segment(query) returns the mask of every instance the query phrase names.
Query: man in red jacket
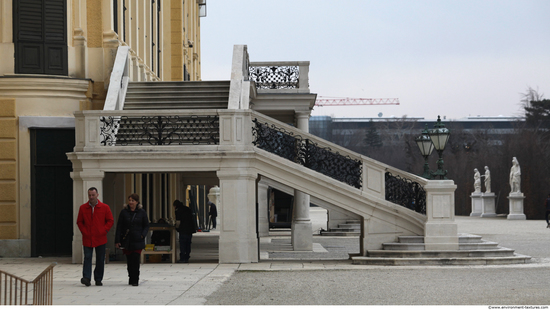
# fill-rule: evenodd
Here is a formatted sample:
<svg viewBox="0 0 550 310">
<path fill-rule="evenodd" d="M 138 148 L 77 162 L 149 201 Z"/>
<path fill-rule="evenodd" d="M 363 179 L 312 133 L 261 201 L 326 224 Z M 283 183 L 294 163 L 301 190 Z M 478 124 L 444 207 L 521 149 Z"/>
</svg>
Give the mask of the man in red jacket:
<svg viewBox="0 0 550 310">
<path fill-rule="evenodd" d="M 91 286 L 92 260 L 93 251 L 95 248 L 96 256 L 96 266 L 94 270 L 94 278 L 96 286 L 101 286 L 104 273 L 105 253 L 105 246 L 107 242 L 107 234 L 113 225 L 114 221 L 109 205 L 103 203 L 98 200 L 98 192 L 95 187 L 91 187 L 88 191 L 88 202 L 80 206 L 77 220 L 77 224 L 82 234 L 83 247 L 84 251 L 83 277 L 80 282 L 87 286 Z"/>
</svg>

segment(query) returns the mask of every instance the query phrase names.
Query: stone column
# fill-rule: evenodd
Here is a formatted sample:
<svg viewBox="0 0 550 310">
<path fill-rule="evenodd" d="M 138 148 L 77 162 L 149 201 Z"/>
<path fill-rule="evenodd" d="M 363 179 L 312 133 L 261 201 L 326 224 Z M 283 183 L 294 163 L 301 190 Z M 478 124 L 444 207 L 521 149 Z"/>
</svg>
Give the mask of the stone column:
<svg viewBox="0 0 550 310">
<path fill-rule="evenodd" d="M 446 250 L 459 250 L 458 240 L 457 225 L 454 221 L 455 215 L 454 194 L 456 186 L 452 180 L 430 180 L 424 188 L 427 193 L 426 206 L 427 220 L 425 224 L 425 235 L 424 239 L 425 245 L 425 250 L 433 250 L 437 251 Z"/>
<path fill-rule="evenodd" d="M 312 241 L 313 234 L 309 211 L 310 205 L 310 196 L 297 190 L 294 190 L 294 205 L 292 227 L 291 225 L 292 235 L 291 239 L 294 251 L 312 251 Z M 296 113 L 296 122 L 298 129 L 309 133 L 309 111 L 307 112 L 300 112 Z"/>
<path fill-rule="evenodd" d="M 261 181 L 257 184 L 257 189 L 258 193 L 257 195 L 258 203 L 258 231 L 260 237 L 265 237 L 269 236 L 269 217 L 268 208 L 269 208 L 268 201 L 268 190 L 269 186 Z"/>
<path fill-rule="evenodd" d="M 216 172 L 220 183 L 220 204 L 224 207 L 219 209 L 220 225 L 219 254 L 219 263 L 247 263 L 258 262 L 258 239 L 256 235 L 256 183 L 257 173 L 251 169 L 241 168 L 227 168 Z"/>
<path fill-rule="evenodd" d="M 522 195 L 524 194 L 520 192 L 518 193 L 509 193 L 511 194 L 507 197 L 509 200 L 509 213 L 507 217 L 508 220 L 526 220 L 526 216 L 524 213 L 524 202 L 525 196 Z"/>
<path fill-rule="evenodd" d="M 97 188 L 99 194 L 98 199 L 103 202 L 103 184 L 104 172 L 99 170 L 83 170 L 79 171 L 75 171 L 70 174 L 73 181 L 73 231 L 72 254 L 72 263 L 79 264 L 83 264 L 83 254 L 82 235 L 76 223 L 80 206 L 81 205 L 88 201 L 88 190 L 91 186 Z M 73 164 L 73 170 L 74 168 L 74 162 Z"/>
<path fill-rule="evenodd" d="M 482 212 L 482 204 L 483 202 L 482 197 L 482 193 L 480 192 L 473 192 L 470 197 L 471 197 L 471 211 L 470 216 L 473 217 L 477 217 L 481 216 Z"/>
<path fill-rule="evenodd" d="M 496 217 L 495 196 L 495 194 L 491 192 L 489 193 L 485 192 L 487 193 L 483 193 L 482 198 L 482 212 L 481 217 Z"/>
</svg>

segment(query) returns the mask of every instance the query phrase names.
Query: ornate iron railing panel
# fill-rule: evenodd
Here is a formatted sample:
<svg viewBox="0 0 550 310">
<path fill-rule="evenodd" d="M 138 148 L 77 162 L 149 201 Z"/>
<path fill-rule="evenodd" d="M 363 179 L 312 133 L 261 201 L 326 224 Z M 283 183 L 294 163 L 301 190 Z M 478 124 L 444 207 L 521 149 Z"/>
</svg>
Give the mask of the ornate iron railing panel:
<svg viewBox="0 0 550 310">
<path fill-rule="evenodd" d="M 257 89 L 293 89 L 298 88 L 299 76 L 299 66 L 249 66 L 249 76 L 250 80 L 254 81 Z"/>
<path fill-rule="evenodd" d="M 426 214 L 426 193 L 423 187 L 419 183 L 397 176 L 392 175 L 390 172 L 385 172 L 385 199 L 389 201 L 400 205 L 422 214 Z"/>
<path fill-rule="evenodd" d="M 301 164 L 306 167 L 357 188 L 361 188 L 362 180 L 361 176 L 362 172 L 362 164 L 360 160 L 355 160 L 348 156 L 341 155 L 337 152 L 333 152 L 330 148 L 319 147 L 316 143 L 308 139 L 306 139 L 302 145 L 299 156 Z"/>
<path fill-rule="evenodd" d="M 257 147 L 296 163 L 357 188 L 361 188 L 362 182 L 362 164 L 360 160 L 356 160 L 333 151 L 327 147 L 320 147 L 314 142 L 308 139 L 304 139 L 300 136 L 271 124 L 266 123 L 262 123 L 256 119 L 252 120 L 255 125 L 252 129 L 254 139 L 253 144 Z"/>
<path fill-rule="evenodd" d="M 101 145 L 106 146 L 151 145 L 206 145 L 219 144 L 219 116 L 145 116 L 139 117 L 117 116 L 100 117 L 101 126 L 100 131 Z"/>
</svg>

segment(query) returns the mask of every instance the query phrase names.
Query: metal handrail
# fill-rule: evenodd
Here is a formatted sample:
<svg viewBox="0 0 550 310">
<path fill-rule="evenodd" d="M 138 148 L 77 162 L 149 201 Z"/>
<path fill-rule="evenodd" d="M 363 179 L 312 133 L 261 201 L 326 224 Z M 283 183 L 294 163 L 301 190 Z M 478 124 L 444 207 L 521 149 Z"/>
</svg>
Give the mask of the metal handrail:
<svg viewBox="0 0 550 310">
<path fill-rule="evenodd" d="M 0 305 L 52 305 L 53 301 L 53 269 L 58 263 L 52 263 L 32 281 L 29 281 L 4 271 L 0 270 Z M 32 291 L 32 300 L 29 300 L 29 292 Z"/>
</svg>

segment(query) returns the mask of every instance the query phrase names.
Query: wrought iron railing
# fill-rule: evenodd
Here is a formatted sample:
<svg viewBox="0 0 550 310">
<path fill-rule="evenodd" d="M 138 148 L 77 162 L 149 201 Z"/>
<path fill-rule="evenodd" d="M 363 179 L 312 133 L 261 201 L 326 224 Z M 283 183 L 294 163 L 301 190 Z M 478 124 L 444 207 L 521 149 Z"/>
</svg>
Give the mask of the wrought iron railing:
<svg viewBox="0 0 550 310">
<path fill-rule="evenodd" d="M 52 305 L 53 297 L 53 269 L 57 263 L 53 263 L 32 281 L 26 280 L 6 272 L 0 270 L 0 305 Z"/>
<path fill-rule="evenodd" d="M 249 76 L 250 80 L 254 81 L 257 89 L 293 89 L 298 88 L 299 78 L 299 66 L 249 66 Z"/>
<path fill-rule="evenodd" d="M 344 156 L 328 147 L 321 147 L 315 142 L 288 131 L 283 128 L 279 128 L 272 124 L 263 123 L 255 119 L 253 120 L 254 126 L 252 129 L 254 139 L 253 144 L 257 147 L 299 164 L 356 188 L 361 188 L 362 184 L 362 162 L 349 156 Z"/>
<path fill-rule="evenodd" d="M 419 183 L 402 177 L 397 175 L 395 176 L 389 172 L 385 172 L 385 199 L 389 201 L 400 205 L 422 214 L 426 214 L 426 193 L 423 187 Z"/>
<path fill-rule="evenodd" d="M 122 116 L 118 117 L 114 116 L 100 117 L 100 135 L 101 145 L 107 146 L 149 145 L 206 145 L 219 144 L 219 117 L 210 115 L 197 116 L 192 115 L 190 116 L 148 116 L 134 117 Z"/>
</svg>

